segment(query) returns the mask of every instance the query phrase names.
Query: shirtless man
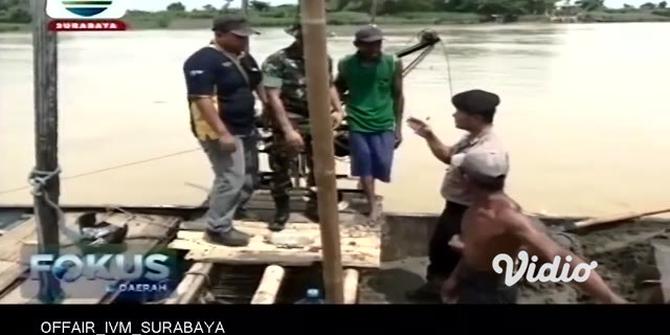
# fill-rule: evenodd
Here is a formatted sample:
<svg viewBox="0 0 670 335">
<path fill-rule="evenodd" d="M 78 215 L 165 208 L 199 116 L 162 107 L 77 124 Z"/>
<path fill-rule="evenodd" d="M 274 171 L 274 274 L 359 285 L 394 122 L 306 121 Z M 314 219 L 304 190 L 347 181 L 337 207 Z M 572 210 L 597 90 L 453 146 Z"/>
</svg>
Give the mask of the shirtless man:
<svg viewBox="0 0 670 335">
<path fill-rule="evenodd" d="M 492 262 L 496 255 L 503 253 L 516 257 L 520 250 L 526 250 L 530 256 L 538 255 L 537 269 L 542 262 L 552 262 L 555 256 L 561 256 L 561 270 L 567 256 L 571 256 L 570 268 L 574 269 L 576 265 L 585 261 L 557 244 L 544 232 L 538 229 L 528 217 L 522 214 L 520 206 L 504 193 L 504 185 L 509 166 L 507 154 L 494 147 L 483 146 L 467 153 L 452 156 L 452 165 L 460 170 L 472 197 L 472 204 L 464 214 L 460 236 L 456 235 L 450 244 L 462 253 L 462 258 L 442 288 L 443 301 L 465 304 L 485 304 L 516 303 L 518 287 L 508 287 L 504 282 L 504 274 L 494 273 Z M 613 292 L 596 272 L 592 271 L 587 281 L 574 284 L 601 303 L 625 303 L 626 301 Z"/>
</svg>

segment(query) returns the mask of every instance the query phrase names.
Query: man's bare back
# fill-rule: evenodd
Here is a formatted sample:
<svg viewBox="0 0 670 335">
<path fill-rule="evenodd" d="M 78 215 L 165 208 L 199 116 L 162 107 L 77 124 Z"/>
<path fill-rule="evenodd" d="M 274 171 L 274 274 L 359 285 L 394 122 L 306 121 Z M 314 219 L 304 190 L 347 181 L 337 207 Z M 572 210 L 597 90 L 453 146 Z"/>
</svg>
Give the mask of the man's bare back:
<svg viewBox="0 0 670 335">
<path fill-rule="evenodd" d="M 475 270 L 486 272 L 493 272 L 491 264 L 495 256 L 501 253 L 516 255 L 521 245 L 520 241 L 508 232 L 510 228 L 501 217 L 508 216 L 509 212 L 522 213 L 519 205 L 503 193 L 492 194 L 488 199 L 474 202 L 464 215 L 462 225 L 461 240 L 464 244 L 463 252 L 463 260 L 468 267 Z"/>
<path fill-rule="evenodd" d="M 536 226 L 532 220 L 523 214 L 519 205 L 501 191 L 478 197 L 465 214 L 462 223 L 462 231 L 459 244 L 463 257 L 455 272 L 444 285 L 443 294 L 448 302 L 455 294 L 462 302 L 488 303 L 507 302 L 514 301 L 515 291 L 505 292 L 501 281 L 502 277 L 493 270 L 492 261 L 499 254 L 516 255 L 522 249 L 526 250 L 532 255 L 537 255 L 541 261 L 550 262 L 556 256 L 566 259 L 570 255 L 572 266 L 585 261 L 561 247 L 548 236 L 546 232 Z M 596 272 L 592 272 L 586 282 L 576 283 L 580 288 L 601 302 L 610 303 L 626 303 L 623 299 L 610 290 L 602 279 Z"/>
</svg>

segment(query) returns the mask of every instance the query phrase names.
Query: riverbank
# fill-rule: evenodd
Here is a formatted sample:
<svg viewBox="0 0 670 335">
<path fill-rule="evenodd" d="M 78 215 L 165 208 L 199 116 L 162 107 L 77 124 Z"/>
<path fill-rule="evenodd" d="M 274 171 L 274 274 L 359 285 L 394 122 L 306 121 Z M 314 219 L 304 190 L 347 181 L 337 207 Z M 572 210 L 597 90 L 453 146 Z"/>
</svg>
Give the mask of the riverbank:
<svg viewBox="0 0 670 335">
<path fill-rule="evenodd" d="M 0 33 L 7 32 L 27 31 L 31 28 L 29 24 L 24 24 L 4 23 L 0 23 Z"/>
<path fill-rule="evenodd" d="M 217 13 L 203 13 L 196 18 L 186 13 L 178 13 L 162 12 L 154 13 L 132 12 L 123 19 L 132 30 L 165 29 L 181 30 L 198 29 L 208 29 Z M 424 25 L 428 26 L 441 25 L 466 24 L 497 23 L 496 17 L 481 15 L 474 13 L 436 12 L 408 12 L 401 15 L 377 17 L 376 22 L 381 25 Z M 670 10 L 656 10 L 652 11 L 621 12 L 617 11 L 598 11 L 583 13 L 576 16 L 572 23 L 612 23 L 651 22 L 670 22 Z M 328 24 L 335 26 L 354 26 L 366 24 L 371 21 L 370 16 L 364 13 L 352 12 L 329 13 Z M 253 14 L 250 19 L 256 27 L 284 27 L 295 23 L 295 17 L 289 16 L 276 17 Z M 529 23 L 553 23 L 551 17 L 543 15 L 522 15 L 516 18 L 514 22 Z M 0 23 L 0 32 L 29 31 L 30 24 L 14 23 Z"/>
<path fill-rule="evenodd" d="M 400 15 L 386 16 L 380 16 L 376 18 L 376 23 L 382 25 L 424 25 L 429 26 L 440 25 L 495 23 L 502 22 L 502 18 L 474 13 L 440 12 L 408 12 Z M 125 19 L 132 29 L 205 29 L 210 27 L 213 16 L 197 18 L 187 17 L 183 15 L 166 13 L 161 14 L 153 13 L 149 14 L 131 14 Z M 578 22 L 601 22 L 605 23 L 626 22 L 670 22 L 670 11 L 656 11 L 620 12 L 604 11 L 602 12 L 590 12 L 578 15 Z M 367 24 L 371 22 L 371 18 L 368 14 L 355 12 L 338 12 L 328 14 L 328 24 L 332 26 L 354 26 Z M 249 18 L 256 27 L 268 27 L 287 26 L 296 22 L 296 18 L 292 16 L 274 17 L 259 15 L 253 15 Z M 552 23 L 551 17 L 544 15 L 522 15 L 515 18 L 514 22 Z"/>
</svg>

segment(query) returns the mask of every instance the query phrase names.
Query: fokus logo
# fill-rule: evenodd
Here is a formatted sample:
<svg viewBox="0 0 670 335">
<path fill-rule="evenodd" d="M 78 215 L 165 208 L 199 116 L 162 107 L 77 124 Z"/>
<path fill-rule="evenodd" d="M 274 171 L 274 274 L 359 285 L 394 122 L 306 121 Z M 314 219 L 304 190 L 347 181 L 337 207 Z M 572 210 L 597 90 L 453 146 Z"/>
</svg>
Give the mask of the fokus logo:
<svg viewBox="0 0 670 335">
<path fill-rule="evenodd" d="M 47 0 L 47 15 L 55 20 L 49 23 L 50 29 L 58 31 L 113 30 L 126 30 L 126 25 L 120 20 L 126 13 L 128 8 L 127 3 L 128 0 Z"/>
</svg>

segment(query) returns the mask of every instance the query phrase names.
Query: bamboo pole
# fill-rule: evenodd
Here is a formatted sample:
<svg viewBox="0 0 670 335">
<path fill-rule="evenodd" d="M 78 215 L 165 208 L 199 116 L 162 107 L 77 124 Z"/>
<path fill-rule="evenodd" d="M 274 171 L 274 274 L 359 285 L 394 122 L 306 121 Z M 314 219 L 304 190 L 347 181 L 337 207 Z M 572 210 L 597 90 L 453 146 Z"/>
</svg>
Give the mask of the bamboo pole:
<svg viewBox="0 0 670 335">
<path fill-rule="evenodd" d="M 34 73 L 35 134 L 35 146 L 36 170 L 47 172 L 58 170 L 57 144 L 58 140 L 57 128 L 58 122 L 57 79 L 57 34 L 47 30 L 46 0 L 32 0 Z M 37 194 L 34 197 L 35 214 L 38 220 L 38 253 L 59 255 L 59 240 L 58 217 L 55 209 L 50 206 L 45 199 L 46 195 L 56 205 L 58 205 L 60 192 L 59 178 L 57 174 L 49 180 L 41 191 L 43 195 Z M 59 281 L 48 271 L 40 272 L 39 299 L 46 303 L 52 303 L 63 297 Z"/>
<path fill-rule="evenodd" d="M 285 275 L 285 270 L 281 266 L 273 265 L 269 265 L 265 270 L 258 287 L 252 299 L 251 304 L 254 305 L 267 305 L 274 304 L 282 283 L 282 281 Z"/>
<path fill-rule="evenodd" d="M 346 269 L 344 277 L 344 295 L 345 299 L 344 304 L 356 304 L 358 298 L 358 294 L 359 272 L 354 269 Z"/>
<path fill-rule="evenodd" d="M 208 281 L 212 272 L 213 267 L 213 263 L 198 262 L 191 266 L 191 267 L 185 275 L 183 279 L 177 287 L 170 298 L 164 303 L 169 305 L 178 304 L 190 304 L 194 302 L 201 291 Z"/>
<path fill-rule="evenodd" d="M 343 271 L 341 263 L 341 256 L 336 187 L 333 136 L 331 127 L 329 87 L 330 77 L 328 69 L 328 61 L 326 37 L 326 13 L 324 0 L 309 0 L 301 2 L 301 10 L 306 68 L 308 101 L 315 169 L 314 173 L 316 185 L 318 190 L 318 207 L 322 245 L 323 272 L 327 303 L 340 304 L 344 303 L 343 288 Z"/>
</svg>

